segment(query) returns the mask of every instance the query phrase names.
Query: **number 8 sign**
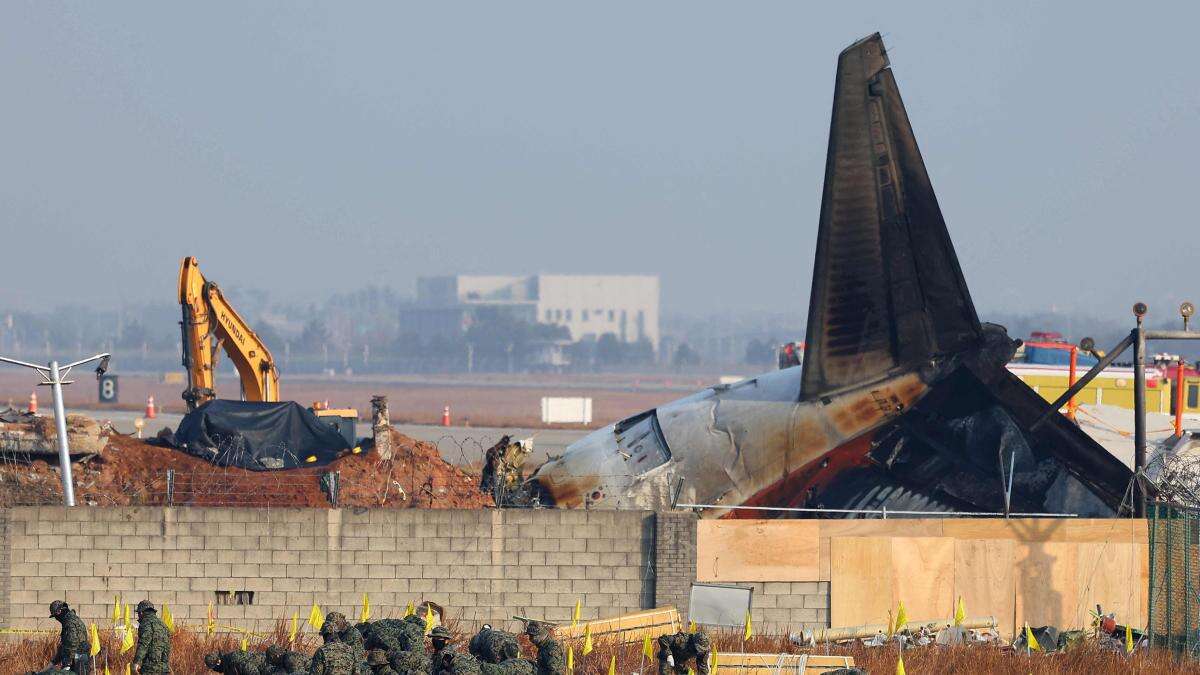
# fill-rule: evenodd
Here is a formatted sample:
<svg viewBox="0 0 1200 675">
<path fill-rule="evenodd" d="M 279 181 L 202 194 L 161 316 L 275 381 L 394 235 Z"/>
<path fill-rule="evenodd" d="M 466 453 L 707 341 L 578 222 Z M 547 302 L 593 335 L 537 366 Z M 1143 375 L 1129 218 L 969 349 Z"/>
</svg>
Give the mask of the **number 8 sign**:
<svg viewBox="0 0 1200 675">
<path fill-rule="evenodd" d="M 98 387 L 98 398 L 100 403 L 118 403 L 118 381 L 116 375 L 105 374 L 99 378 Z"/>
</svg>

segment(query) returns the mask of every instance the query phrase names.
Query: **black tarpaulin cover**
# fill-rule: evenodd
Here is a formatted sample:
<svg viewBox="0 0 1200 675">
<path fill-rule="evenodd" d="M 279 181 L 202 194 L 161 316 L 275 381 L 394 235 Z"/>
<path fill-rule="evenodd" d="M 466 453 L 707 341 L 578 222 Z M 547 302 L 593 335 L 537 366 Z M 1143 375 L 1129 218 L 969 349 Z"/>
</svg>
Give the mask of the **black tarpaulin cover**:
<svg viewBox="0 0 1200 675">
<path fill-rule="evenodd" d="M 349 449 L 345 440 L 336 430 L 320 421 L 313 412 L 294 402 L 267 403 L 215 399 L 184 416 L 175 434 L 175 445 L 193 455 L 223 466 L 233 466 L 253 470 L 268 470 L 323 465 L 335 459 L 340 453 Z"/>
</svg>

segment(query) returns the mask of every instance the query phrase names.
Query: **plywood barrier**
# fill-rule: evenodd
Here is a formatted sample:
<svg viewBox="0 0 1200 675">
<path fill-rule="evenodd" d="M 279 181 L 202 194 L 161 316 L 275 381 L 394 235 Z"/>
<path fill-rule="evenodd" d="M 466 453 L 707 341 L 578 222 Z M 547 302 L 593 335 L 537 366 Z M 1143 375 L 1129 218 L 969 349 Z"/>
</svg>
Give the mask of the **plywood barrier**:
<svg viewBox="0 0 1200 675">
<path fill-rule="evenodd" d="M 589 626 L 593 640 L 611 643 L 624 643 L 641 642 L 647 634 L 652 640 L 662 635 L 673 634 L 683 629 L 679 611 L 673 607 L 664 607 L 579 623 L 574 626 L 567 625 L 556 628 L 556 637 L 567 640 L 583 637 Z"/>
<path fill-rule="evenodd" d="M 962 597 L 970 613 L 996 616 L 1001 632 L 1010 635 L 1025 622 L 1068 629 L 1088 626 L 1096 604 L 1136 626 L 1146 622 L 1148 574 L 1147 526 L 1144 520 L 1042 519 L 943 519 L 820 521 L 774 521 L 770 526 L 751 520 L 699 521 L 697 533 L 697 579 L 718 582 L 776 581 L 830 581 L 830 626 L 837 627 L 883 622 L 902 600 L 910 617 L 951 616 L 956 598 Z M 815 573 L 811 556 L 817 550 Z"/>
<path fill-rule="evenodd" d="M 718 653 L 717 672 L 734 673 L 738 675 L 811 675 L 841 668 L 854 668 L 854 657 L 811 654 L 798 654 Z"/>
</svg>

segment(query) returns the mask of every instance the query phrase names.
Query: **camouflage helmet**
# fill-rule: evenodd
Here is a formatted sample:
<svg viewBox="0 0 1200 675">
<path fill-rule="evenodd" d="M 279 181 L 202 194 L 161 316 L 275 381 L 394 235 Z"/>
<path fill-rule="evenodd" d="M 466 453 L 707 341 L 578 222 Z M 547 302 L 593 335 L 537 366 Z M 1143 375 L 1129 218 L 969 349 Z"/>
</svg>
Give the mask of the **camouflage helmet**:
<svg viewBox="0 0 1200 675">
<path fill-rule="evenodd" d="M 61 613 L 67 610 L 68 606 L 66 602 L 61 600 L 56 600 L 51 602 L 49 608 L 51 618 L 56 617 Z"/>
<path fill-rule="evenodd" d="M 278 663 L 283 657 L 285 652 L 283 648 L 276 644 L 268 645 L 266 652 L 266 659 L 271 663 Z"/>
<path fill-rule="evenodd" d="M 336 621 L 332 621 L 327 619 L 321 626 L 318 632 L 322 636 L 336 636 L 342 632 L 338 627 Z"/>
<path fill-rule="evenodd" d="M 220 654 L 215 652 L 204 655 L 204 662 L 207 667 L 212 670 L 218 670 L 221 666 L 221 659 Z"/>
<path fill-rule="evenodd" d="M 525 630 L 526 635 L 531 638 L 535 638 L 549 633 L 551 626 L 550 624 L 544 622 L 531 620 L 526 623 Z"/>
<path fill-rule="evenodd" d="M 430 634 L 430 639 L 442 639 L 448 641 L 453 641 L 454 637 L 452 633 L 443 626 L 440 625 L 433 628 Z"/>
<path fill-rule="evenodd" d="M 343 613 L 336 611 L 331 611 L 326 615 L 325 625 L 332 624 L 335 626 L 338 632 L 345 632 L 349 627 L 349 623 L 346 617 Z"/>
<path fill-rule="evenodd" d="M 136 612 L 140 615 L 144 612 L 156 612 L 155 606 L 148 600 L 143 600 L 138 603 L 136 608 Z"/>
<path fill-rule="evenodd" d="M 505 660 L 518 658 L 519 654 L 519 646 L 515 640 L 505 640 L 501 648 L 502 654 Z"/>
<path fill-rule="evenodd" d="M 389 660 L 386 652 L 381 649 L 372 649 L 367 652 L 367 663 L 371 666 L 389 665 Z"/>
</svg>

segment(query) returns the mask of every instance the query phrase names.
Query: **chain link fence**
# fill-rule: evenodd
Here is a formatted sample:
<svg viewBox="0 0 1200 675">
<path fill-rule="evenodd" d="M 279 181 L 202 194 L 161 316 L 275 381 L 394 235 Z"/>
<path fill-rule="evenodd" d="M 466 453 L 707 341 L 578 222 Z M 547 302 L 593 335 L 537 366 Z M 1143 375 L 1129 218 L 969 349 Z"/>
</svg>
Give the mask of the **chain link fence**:
<svg viewBox="0 0 1200 675">
<path fill-rule="evenodd" d="M 1193 656 L 1200 656 L 1200 509 L 1168 503 L 1152 503 L 1148 509 L 1149 551 L 1149 586 L 1148 631 L 1152 646 L 1167 648 Z"/>
</svg>

